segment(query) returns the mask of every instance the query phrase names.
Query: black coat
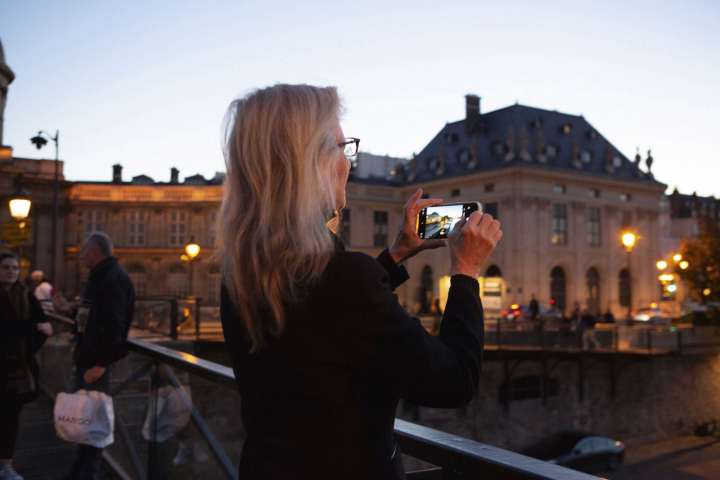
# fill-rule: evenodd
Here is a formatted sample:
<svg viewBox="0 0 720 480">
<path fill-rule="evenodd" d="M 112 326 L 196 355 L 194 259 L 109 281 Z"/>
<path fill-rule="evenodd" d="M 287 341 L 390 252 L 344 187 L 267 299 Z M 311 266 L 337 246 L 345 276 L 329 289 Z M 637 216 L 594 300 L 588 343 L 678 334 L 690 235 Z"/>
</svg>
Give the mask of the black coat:
<svg viewBox="0 0 720 480">
<path fill-rule="evenodd" d="M 7 397 L 14 396 L 21 404 L 30 401 L 37 397 L 37 386 L 39 370 L 35 355 L 47 339 L 45 335 L 37 331 L 37 324 L 47 322 L 42 307 L 32 292 L 27 293 L 29 310 L 27 319 L 9 318 L 6 314 L 14 311 L 9 299 L 5 292 L 0 292 L 0 395 Z M 24 354 L 24 364 L 22 368 L 28 368 L 34 380 L 35 390 L 18 396 L 16 392 L 7 388 L 8 374 L 14 373 L 9 370 L 17 370 L 8 364 L 8 354 L 15 346 L 19 346 Z M 16 317 L 18 313 L 13 313 L 12 316 Z"/>
<path fill-rule="evenodd" d="M 135 295 L 131 279 L 118 263 L 116 257 L 112 256 L 103 260 L 91 270 L 82 296 L 80 307 L 76 313 L 76 327 L 79 328 L 78 339 L 75 351 L 75 362 L 77 366 L 87 369 L 96 366 L 107 366 L 125 357 L 127 353 L 126 341 L 134 313 Z"/>
<path fill-rule="evenodd" d="M 287 307 L 285 330 L 280 337 L 269 337 L 267 346 L 258 353 L 249 355 L 251 345 L 226 289 L 222 293 L 221 315 L 224 333 L 242 399 L 242 419 L 247 433 L 240 464 L 240 479 L 387 479 L 404 478 L 399 456 L 391 461 L 395 448 L 393 430 L 396 407 L 400 398 L 420 406 L 442 408 L 459 408 L 470 402 L 479 383 L 483 345 L 483 316 L 477 280 L 463 275 L 453 276 L 439 337 L 428 334 L 417 318 L 411 318 L 401 306 L 392 291 L 409 277 L 403 267 L 398 267 L 386 250 L 376 260 L 364 254 L 339 250 L 334 255 L 318 283 L 300 304 Z"/>
</svg>

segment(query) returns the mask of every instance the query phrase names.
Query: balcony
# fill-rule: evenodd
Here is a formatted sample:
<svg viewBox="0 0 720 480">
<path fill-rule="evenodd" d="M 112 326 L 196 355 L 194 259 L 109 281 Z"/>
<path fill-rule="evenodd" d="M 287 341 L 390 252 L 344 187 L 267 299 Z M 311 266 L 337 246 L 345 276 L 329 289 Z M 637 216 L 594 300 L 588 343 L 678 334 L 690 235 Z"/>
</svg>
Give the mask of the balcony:
<svg viewBox="0 0 720 480">
<path fill-rule="evenodd" d="M 115 410 L 115 442 L 104 450 L 103 478 L 130 479 L 236 478 L 244 431 L 239 417 L 240 401 L 233 372 L 231 368 L 155 343 L 132 338 L 128 340 L 130 352 L 128 358 L 119 362 L 111 388 Z M 403 451 L 408 479 L 590 479 L 594 477 L 494 447 L 397 419 L 395 425 L 395 436 Z M 72 391 L 73 382 L 69 340 L 72 321 L 60 316 L 50 315 L 56 331 L 38 355 L 41 366 L 41 398 L 32 404 L 21 420 L 21 430 L 15 467 L 28 478 L 50 478 L 70 469 L 73 447 L 52 434 L 52 404 L 59 391 Z M 168 437 L 167 401 L 162 398 L 170 391 L 178 397 L 191 421 Z M 183 458 L 176 453 L 184 448 L 187 455 Z M 182 348 L 182 342 L 176 342 L 172 346 Z"/>
</svg>

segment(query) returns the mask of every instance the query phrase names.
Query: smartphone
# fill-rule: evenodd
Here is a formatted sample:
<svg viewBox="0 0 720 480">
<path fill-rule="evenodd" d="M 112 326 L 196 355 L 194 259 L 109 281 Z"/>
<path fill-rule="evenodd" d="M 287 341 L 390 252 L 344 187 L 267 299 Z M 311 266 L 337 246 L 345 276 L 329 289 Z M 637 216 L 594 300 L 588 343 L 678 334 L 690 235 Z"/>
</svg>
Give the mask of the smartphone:
<svg viewBox="0 0 720 480">
<path fill-rule="evenodd" d="M 447 238 L 455 223 L 463 217 L 469 217 L 471 213 L 482 210 L 480 202 L 468 202 L 466 203 L 444 204 L 423 209 L 418 216 L 416 224 L 416 231 L 421 239 L 440 239 Z"/>
</svg>

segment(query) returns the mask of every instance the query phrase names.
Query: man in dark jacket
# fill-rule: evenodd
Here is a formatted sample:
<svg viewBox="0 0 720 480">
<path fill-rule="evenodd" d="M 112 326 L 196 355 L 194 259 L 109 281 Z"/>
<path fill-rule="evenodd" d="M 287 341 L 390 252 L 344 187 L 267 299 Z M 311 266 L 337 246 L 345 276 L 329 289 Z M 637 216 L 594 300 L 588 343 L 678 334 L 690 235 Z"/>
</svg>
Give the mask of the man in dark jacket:
<svg viewBox="0 0 720 480">
<path fill-rule="evenodd" d="M 87 237 L 83 245 L 81 258 L 90 270 L 79 308 L 73 311 L 62 295 L 56 294 L 53 298 L 53 304 L 57 309 L 75 317 L 76 344 L 74 354 L 74 360 L 76 375 L 76 389 L 94 390 L 109 393 L 110 378 L 116 362 L 127 355 L 126 342 L 134 310 L 135 296 L 132 281 L 112 254 L 112 241 L 105 233 L 95 232 Z M 65 478 L 69 480 L 81 479 L 86 480 L 98 478 L 102 449 L 86 445 L 78 445 L 76 457 L 70 473 Z"/>
</svg>

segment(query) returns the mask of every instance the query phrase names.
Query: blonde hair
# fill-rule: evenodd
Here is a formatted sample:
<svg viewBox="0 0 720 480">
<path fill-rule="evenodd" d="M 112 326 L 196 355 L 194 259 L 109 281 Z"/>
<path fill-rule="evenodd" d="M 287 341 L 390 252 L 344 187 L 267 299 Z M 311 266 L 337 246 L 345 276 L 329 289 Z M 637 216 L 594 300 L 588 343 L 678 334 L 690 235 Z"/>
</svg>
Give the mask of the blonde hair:
<svg viewBox="0 0 720 480">
<path fill-rule="evenodd" d="M 278 84 L 252 93 L 231 103 L 225 117 L 225 142 L 224 153 L 227 171 L 221 208 L 217 219 L 218 243 L 218 257 L 223 269 L 223 278 L 233 303 L 241 317 L 253 344 L 251 351 L 256 353 L 265 343 L 265 334 L 279 336 L 284 329 L 286 304 L 301 301 L 303 287 L 317 280 L 325 269 L 334 248 L 332 235 L 326 224 L 336 209 L 335 184 L 337 180 L 333 163 L 338 151 L 334 130 L 342 110 L 336 88 Z"/>
</svg>

